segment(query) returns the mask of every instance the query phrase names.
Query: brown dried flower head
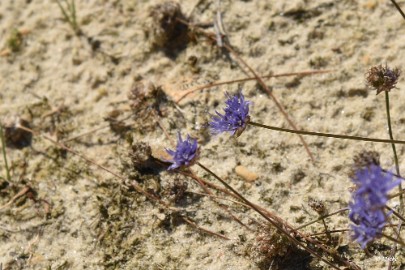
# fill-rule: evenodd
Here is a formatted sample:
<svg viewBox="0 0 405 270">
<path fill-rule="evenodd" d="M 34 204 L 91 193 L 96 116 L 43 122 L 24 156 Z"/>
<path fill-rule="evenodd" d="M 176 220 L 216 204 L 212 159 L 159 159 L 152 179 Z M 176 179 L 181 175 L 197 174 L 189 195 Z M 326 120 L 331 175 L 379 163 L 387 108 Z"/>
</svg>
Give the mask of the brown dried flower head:
<svg viewBox="0 0 405 270">
<path fill-rule="evenodd" d="M 311 199 L 308 201 L 308 205 L 316 212 L 320 215 L 323 215 L 327 213 L 326 208 L 323 202 L 319 200 Z"/>
<path fill-rule="evenodd" d="M 372 165 L 376 165 L 379 166 L 380 164 L 380 155 L 378 152 L 374 151 L 363 151 L 358 154 L 354 156 L 353 160 L 354 162 L 354 168 L 355 166 L 356 170 L 363 169 Z"/>
<path fill-rule="evenodd" d="M 180 21 L 187 21 L 186 16 L 182 12 L 180 4 L 174 1 L 159 1 L 163 2 L 152 7 L 149 12 L 153 22 L 149 30 L 146 31 L 150 34 L 153 44 L 159 48 L 163 48 L 165 53 L 171 55 L 176 53 L 176 51 L 180 51 L 185 48 L 189 40 L 188 31 L 188 26 Z"/>
<path fill-rule="evenodd" d="M 380 66 L 375 66 L 370 68 L 366 75 L 366 77 L 367 85 L 377 90 L 377 94 L 378 94 L 383 91 L 385 91 L 389 92 L 391 89 L 396 88 L 396 85 L 401 72 L 399 68 L 390 69 L 386 64 L 385 66 L 379 65 Z"/>
<path fill-rule="evenodd" d="M 349 173 L 349 178 L 354 178 L 356 174 L 356 171 L 361 170 L 365 168 L 368 168 L 374 165 L 376 166 L 380 166 L 380 155 L 378 152 L 374 151 L 366 151 L 366 150 L 356 154 L 353 158 L 353 164 L 352 168 Z"/>
</svg>

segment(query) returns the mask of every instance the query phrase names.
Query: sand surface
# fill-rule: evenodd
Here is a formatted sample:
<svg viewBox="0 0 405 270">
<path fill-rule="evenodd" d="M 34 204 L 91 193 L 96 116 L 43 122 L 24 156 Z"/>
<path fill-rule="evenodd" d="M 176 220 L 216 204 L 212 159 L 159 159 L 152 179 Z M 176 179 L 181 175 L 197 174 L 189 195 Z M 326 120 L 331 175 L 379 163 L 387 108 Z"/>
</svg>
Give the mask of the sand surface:
<svg viewBox="0 0 405 270">
<path fill-rule="evenodd" d="M 234 56 L 195 30 L 184 30 L 184 25 L 166 32 L 160 26 L 163 1 L 151 0 L 112 1 L 98 0 L 76 1 L 77 22 L 82 34 L 74 34 L 55 1 L 1 0 L 0 5 L 0 114 L 2 123 L 12 123 L 19 117 L 28 121 L 37 133 L 28 147 L 6 149 L 11 167 L 11 181 L 7 181 L 4 159 L 0 162 L 0 269 L 296 269 L 332 269 L 324 263 L 292 248 L 285 239 L 278 238 L 260 217 L 230 197 L 212 188 L 216 200 L 202 194 L 206 191 L 190 177 L 164 171 L 148 155 L 148 145 L 153 149 L 153 157 L 161 158 L 165 148 L 172 148 L 178 132 L 198 138 L 201 147 L 200 160 L 250 200 L 262 206 L 296 227 L 317 218 L 317 213 L 307 205 L 312 200 L 322 201 L 329 213 L 348 206 L 352 184 L 348 176 L 354 154 L 367 150 L 379 151 L 383 168 L 394 169 L 391 145 L 385 144 L 347 141 L 314 137 L 304 137 L 316 161 L 311 161 L 298 136 L 249 126 L 238 139 L 225 134 L 212 137 L 206 127 L 212 113 L 223 108 L 225 92 L 234 93 L 240 90 L 251 103 L 251 117 L 254 121 L 286 128 L 290 127 L 274 102 L 256 81 L 228 84 L 199 91 L 176 103 L 179 93 L 206 83 L 252 77 L 247 68 L 239 65 Z M 216 1 L 191 0 L 178 2 L 185 20 L 204 26 L 204 31 L 213 33 L 212 21 L 220 9 L 227 38 L 237 53 L 260 75 L 319 70 L 332 70 L 324 74 L 265 79 L 266 84 L 300 129 L 387 139 L 384 95 L 366 88 L 364 75 L 371 66 L 381 64 L 404 67 L 405 22 L 389 1 L 376 0 L 344 1 L 319 0 L 265 1 L 221 1 L 219 9 Z M 371 245 L 369 256 L 344 233 L 334 234 L 328 247 L 365 269 L 386 269 L 392 243 L 383 239 Z M 405 85 L 401 78 L 396 89 L 390 93 L 394 136 L 404 140 Z M 43 135 L 64 144 L 124 178 L 117 177 L 44 139 Z M 326 219 L 328 229 L 347 229 L 349 223 L 346 212 Z M 205 181 L 221 186 L 214 178 L 197 166 L 191 169 Z M 405 269 L 404 249 L 399 249 L 395 256 L 394 269 Z M 324 231 L 323 224 L 319 222 L 302 230 L 307 234 Z M 137 192 L 132 185 L 133 181 L 164 204 Z M 398 146 L 401 169 L 405 171 L 404 147 Z M 283 241 L 279 249 L 270 250 L 269 245 Z M 176 4 L 165 5 L 169 12 Z M 172 30 L 177 38 L 167 37 Z M 389 204 L 394 207 L 399 203 L 394 200 Z M 239 224 L 233 216 L 237 217 L 244 225 Z M 226 240 L 212 233 L 226 236 Z"/>
</svg>

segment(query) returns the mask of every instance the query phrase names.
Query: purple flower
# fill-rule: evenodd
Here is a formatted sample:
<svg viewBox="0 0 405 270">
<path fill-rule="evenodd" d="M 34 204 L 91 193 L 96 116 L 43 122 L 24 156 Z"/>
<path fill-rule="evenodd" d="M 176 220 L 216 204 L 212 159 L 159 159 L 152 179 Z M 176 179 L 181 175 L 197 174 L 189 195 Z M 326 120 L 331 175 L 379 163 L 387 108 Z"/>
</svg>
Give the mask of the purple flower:
<svg viewBox="0 0 405 270">
<path fill-rule="evenodd" d="M 365 201 L 368 205 L 376 208 L 385 207 L 388 200 L 388 192 L 395 187 L 399 185 L 400 181 L 399 179 L 395 180 L 393 175 L 388 172 L 384 172 L 380 166 L 373 164 L 369 166 L 362 169 L 358 170 L 352 180 L 356 185 L 356 190 L 354 195 L 360 198 Z"/>
<path fill-rule="evenodd" d="M 381 236 L 382 231 L 385 225 L 387 216 L 382 209 L 376 210 L 366 210 L 361 207 L 362 203 L 358 203 L 351 206 L 351 212 L 349 216 L 353 223 L 350 227 L 353 231 L 352 238 L 360 244 L 363 249 L 367 246 L 368 243 Z"/>
<path fill-rule="evenodd" d="M 172 157 L 172 161 L 169 161 L 173 163 L 168 169 L 169 170 L 173 170 L 182 167 L 187 167 L 193 165 L 194 162 L 198 155 L 198 146 L 197 141 L 196 139 L 192 139 L 189 135 L 187 135 L 187 139 L 183 141 L 180 133 L 178 133 L 178 140 L 177 145 L 175 150 L 166 149 L 167 153 L 171 155 Z"/>
<path fill-rule="evenodd" d="M 352 180 L 356 185 L 356 189 L 352 195 L 352 201 L 349 205 L 350 212 L 349 217 L 352 222 L 351 227 L 353 231 L 353 239 L 357 241 L 362 247 L 364 249 L 368 243 L 381 236 L 385 224 L 389 215 L 384 212 L 384 209 L 388 200 L 388 192 L 399 184 L 401 180 L 395 180 L 392 174 L 384 172 L 379 166 L 373 164 L 369 166 L 358 170 Z"/>
<path fill-rule="evenodd" d="M 243 131 L 249 121 L 249 108 L 250 102 L 245 100 L 244 95 L 240 92 L 232 96 L 227 93 L 226 94 L 227 99 L 226 104 L 227 105 L 224 110 L 224 114 L 218 113 L 216 110 L 216 115 L 212 116 L 212 120 L 210 123 L 210 127 L 213 134 L 219 134 L 223 132 L 229 132 L 233 135 L 239 136 Z"/>
</svg>

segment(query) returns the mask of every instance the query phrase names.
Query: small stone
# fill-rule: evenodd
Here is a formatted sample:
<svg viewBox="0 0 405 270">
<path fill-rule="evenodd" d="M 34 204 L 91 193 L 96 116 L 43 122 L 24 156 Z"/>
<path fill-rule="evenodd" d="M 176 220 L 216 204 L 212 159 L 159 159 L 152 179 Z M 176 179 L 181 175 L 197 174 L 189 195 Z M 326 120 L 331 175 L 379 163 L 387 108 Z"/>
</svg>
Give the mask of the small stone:
<svg viewBox="0 0 405 270">
<path fill-rule="evenodd" d="M 163 213 L 160 213 L 156 214 L 156 216 L 160 221 L 164 221 L 166 219 L 166 215 Z"/>
<path fill-rule="evenodd" d="M 182 12 L 180 4 L 174 1 L 165 1 L 152 7 L 151 8 L 149 14 L 152 19 L 152 22 L 147 31 L 154 45 L 159 48 L 164 48 L 166 53 L 169 54 L 185 48 L 189 40 L 188 30 L 188 26 L 180 21 L 187 21 L 186 16 Z"/>
<path fill-rule="evenodd" d="M 239 165 L 240 166 L 236 166 L 235 169 L 236 174 L 240 176 L 246 180 L 246 181 L 251 182 L 252 182 L 258 179 L 258 174 L 255 173 L 247 169 L 246 167 Z"/>
</svg>

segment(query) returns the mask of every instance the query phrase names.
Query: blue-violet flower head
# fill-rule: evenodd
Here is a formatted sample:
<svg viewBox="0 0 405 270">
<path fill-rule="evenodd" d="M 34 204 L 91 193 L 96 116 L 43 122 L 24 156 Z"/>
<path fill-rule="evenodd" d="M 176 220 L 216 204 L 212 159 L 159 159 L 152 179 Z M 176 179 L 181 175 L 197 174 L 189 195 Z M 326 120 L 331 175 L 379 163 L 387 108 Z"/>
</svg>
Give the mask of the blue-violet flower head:
<svg viewBox="0 0 405 270">
<path fill-rule="evenodd" d="M 352 180 L 356 185 L 356 189 L 352 195 L 352 200 L 349 205 L 350 212 L 349 217 L 352 222 L 351 227 L 353 231 L 352 238 L 358 242 L 364 249 L 367 244 L 382 235 L 382 231 L 389 215 L 384 212 L 384 209 L 388 200 L 388 192 L 399 184 L 400 180 L 395 180 L 393 175 L 391 173 L 383 171 L 380 166 L 373 164 L 369 166 L 358 170 Z"/>
<path fill-rule="evenodd" d="M 354 177 L 352 179 L 356 186 L 355 197 L 353 198 L 359 197 L 367 203 L 368 209 L 372 207 L 377 208 L 385 207 L 388 200 L 388 192 L 400 184 L 401 179 L 394 179 L 394 175 L 392 173 L 383 171 L 381 167 L 377 165 L 371 164 L 370 166 L 357 170 Z"/>
<path fill-rule="evenodd" d="M 219 134 L 225 132 L 229 132 L 233 135 L 239 136 L 244 130 L 246 126 L 250 119 L 249 114 L 249 108 L 250 102 L 245 100 L 244 95 L 240 92 L 232 96 L 226 93 L 227 98 L 226 103 L 226 107 L 224 110 L 224 114 L 218 113 L 216 110 L 216 115 L 213 115 L 212 120 L 210 123 L 210 127 L 213 134 Z"/>
<path fill-rule="evenodd" d="M 350 227 L 353 231 L 352 238 L 360 244 L 363 249 L 366 248 L 367 244 L 371 242 L 377 238 L 381 237 L 384 227 L 386 223 L 387 214 L 381 209 L 377 210 L 366 210 L 361 208 L 361 202 L 351 206 L 351 219 L 353 223 Z"/>
<path fill-rule="evenodd" d="M 173 170 L 182 167 L 187 167 L 193 165 L 193 164 L 198 156 L 198 147 L 197 140 L 191 138 L 188 134 L 186 140 L 183 140 L 180 133 L 178 133 L 178 138 L 177 145 L 175 150 L 166 149 L 167 153 L 171 155 L 172 157 L 172 161 L 171 159 L 172 165 L 167 169 L 169 170 Z"/>
</svg>

